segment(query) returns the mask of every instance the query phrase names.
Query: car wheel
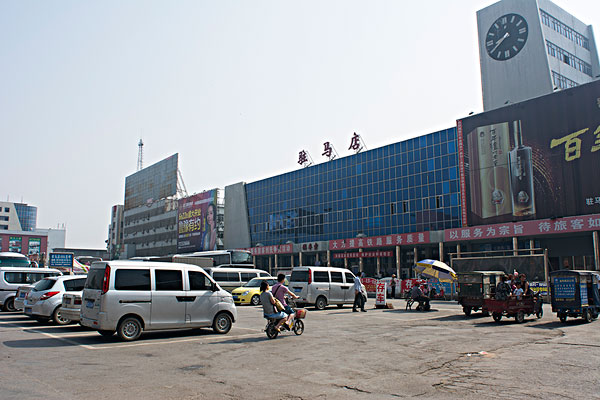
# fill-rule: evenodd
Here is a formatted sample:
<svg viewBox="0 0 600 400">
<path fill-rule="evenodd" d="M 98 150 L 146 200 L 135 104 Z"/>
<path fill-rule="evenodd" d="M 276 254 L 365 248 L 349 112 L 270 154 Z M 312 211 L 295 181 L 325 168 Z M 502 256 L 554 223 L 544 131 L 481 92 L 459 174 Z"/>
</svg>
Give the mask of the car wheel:
<svg viewBox="0 0 600 400">
<path fill-rule="evenodd" d="M 472 310 L 471 307 L 465 306 L 464 308 L 463 306 L 463 311 L 465 315 L 466 316 L 470 316 Z"/>
<path fill-rule="evenodd" d="M 315 304 L 315 308 L 318 310 L 323 310 L 325 309 L 327 305 L 327 301 L 325 297 L 321 296 L 319 296 L 316 301 Z"/>
<path fill-rule="evenodd" d="M 111 337 L 114 333 L 114 331 L 106 330 L 99 330 L 98 333 L 102 335 L 104 337 Z"/>
<path fill-rule="evenodd" d="M 125 341 L 133 341 L 137 339 L 141 336 L 142 330 L 142 325 L 139 319 L 135 317 L 127 317 L 120 322 L 117 329 L 118 336 Z"/>
<path fill-rule="evenodd" d="M 3 307 L 4 311 L 11 312 L 17 311 L 14 305 L 14 298 L 8 298 L 5 302 Z"/>
<path fill-rule="evenodd" d="M 495 322 L 500 322 L 502 318 L 502 314 L 498 313 L 493 313 L 492 316 Z"/>
<path fill-rule="evenodd" d="M 566 323 L 567 319 L 567 315 L 565 314 L 559 314 L 558 316 L 560 321 L 563 323 Z"/>
<path fill-rule="evenodd" d="M 71 323 L 72 321 L 69 319 L 62 317 L 61 312 L 61 308 L 59 305 L 54 311 L 52 317 L 53 322 L 57 325 L 66 325 Z"/>
<path fill-rule="evenodd" d="M 214 332 L 220 334 L 225 334 L 229 332 L 232 327 L 232 319 L 230 315 L 224 312 L 221 312 L 215 316 L 212 327 Z"/>
<path fill-rule="evenodd" d="M 525 316 L 523 311 L 521 310 L 519 310 L 516 315 L 515 318 L 516 322 L 519 323 L 523 323 L 524 321 Z"/>
<path fill-rule="evenodd" d="M 592 322 L 593 319 L 591 310 L 588 307 L 583 313 L 584 320 L 587 324 L 588 323 Z"/>
<path fill-rule="evenodd" d="M 250 302 L 253 306 L 258 306 L 260 303 L 260 297 L 257 295 L 253 295 Z"/>
<path fill-rule="evenodd" d="M 304 324 L 302 320 L 295 320 L 294 323 L 293 330 L 296 335 L 300 335 L 303 333 L 304 329 Z"/>
</svg>

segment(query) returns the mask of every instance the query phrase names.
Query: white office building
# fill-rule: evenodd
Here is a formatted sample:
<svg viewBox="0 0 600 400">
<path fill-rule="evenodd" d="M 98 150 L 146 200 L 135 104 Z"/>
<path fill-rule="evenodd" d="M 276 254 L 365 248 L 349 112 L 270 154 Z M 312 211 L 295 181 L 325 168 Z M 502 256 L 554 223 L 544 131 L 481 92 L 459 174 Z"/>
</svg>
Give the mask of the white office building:
<svg viewBox="0 0 600 400">
<path fill-rule="evenodd" d="M 597 49 L 592 28 L 548 0 L 503 0 L 477 12 L 479 47 L 484 111 L 490 110 L 529 99 L 590 82 L 600 76 L 600 69 Z"/>
</svg>

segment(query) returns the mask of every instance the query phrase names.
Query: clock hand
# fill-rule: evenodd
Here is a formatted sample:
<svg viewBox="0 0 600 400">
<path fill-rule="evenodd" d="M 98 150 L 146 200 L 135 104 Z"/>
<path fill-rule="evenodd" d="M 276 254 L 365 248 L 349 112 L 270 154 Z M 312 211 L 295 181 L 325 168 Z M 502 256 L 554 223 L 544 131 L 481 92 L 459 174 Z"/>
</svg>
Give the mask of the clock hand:
<svg viewBox="0 0 600 400">
<path fill-rule="evenodd" d="M 495 46 L 490 52 L 492 53 L 501 45 L 504 40 L 510 36 L 508 32 L 506 32 L 504 36 L 497 42 Z"/>
</svg>

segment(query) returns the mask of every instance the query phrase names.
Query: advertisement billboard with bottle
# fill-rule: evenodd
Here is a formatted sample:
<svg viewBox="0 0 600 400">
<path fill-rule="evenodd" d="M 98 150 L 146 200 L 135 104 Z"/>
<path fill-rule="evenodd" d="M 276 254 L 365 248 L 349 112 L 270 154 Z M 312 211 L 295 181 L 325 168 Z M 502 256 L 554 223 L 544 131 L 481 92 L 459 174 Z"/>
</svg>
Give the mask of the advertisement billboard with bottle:
<svg viewBox="0 0 600 400">
<path fill-rule="evenodd" d="M 600 181 L 596 175 L 600 169 L 600 80 L 591 83 L 462 119 L 457 121 L 463 226 L 467 226 L 600 213 Z"/>
<path fill-rule="evenodd" d="M 185 253 L 199 251 L 208 251 L 217 250 L 218 241 L 217 232 L 217 190 L 211 190 L 179 200 L 178 209 L 178 220 L 177 253 Z"/>
</svg>

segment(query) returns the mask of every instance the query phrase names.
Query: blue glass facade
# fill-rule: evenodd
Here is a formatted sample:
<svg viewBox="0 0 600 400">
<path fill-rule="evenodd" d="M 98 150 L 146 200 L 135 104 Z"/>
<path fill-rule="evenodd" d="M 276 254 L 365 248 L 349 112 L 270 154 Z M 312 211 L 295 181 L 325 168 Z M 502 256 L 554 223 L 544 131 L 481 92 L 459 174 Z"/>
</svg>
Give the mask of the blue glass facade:
<svg viewBox="0 0 600 400">
<path fill-rule="evenodd" d="M 37 207 L 33 206 L 29 206 L 25 204 L 15 203 L 15 207 L 20 224 L 23 231 L 33 231 L 36 229 L 37 219 Z"/>
<path fill-rule="evenodd" d="M 455 228 L 460 226 L 460 195 L 456 132 L 455 128 L 444 130 L 269 178 L 245 185 L 252 246 L 261 243 L 265 245 L 281 244 L 291 241 L 295 243 L 356 237 L 358 233 L 373 236 Z"/>
</svg>

